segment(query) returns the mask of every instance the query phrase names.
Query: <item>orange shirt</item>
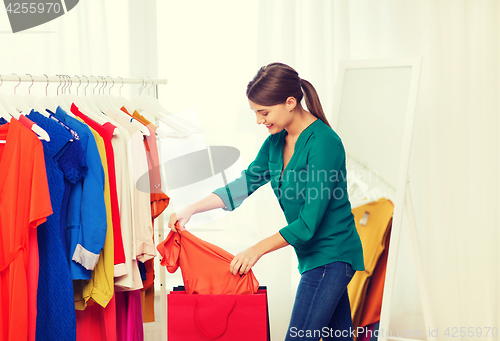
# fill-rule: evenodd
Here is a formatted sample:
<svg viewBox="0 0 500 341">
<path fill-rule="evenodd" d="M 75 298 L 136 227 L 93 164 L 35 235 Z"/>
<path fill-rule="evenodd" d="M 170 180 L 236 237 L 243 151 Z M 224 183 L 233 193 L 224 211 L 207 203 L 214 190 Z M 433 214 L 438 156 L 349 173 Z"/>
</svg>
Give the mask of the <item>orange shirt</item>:
<svg viewBox="0 0 500 341">
<path fill-rule="evenodd" d="M 151 213 L 153 219 L 157 218 L 165 209 L 168 206 L 170 198 L 161 190 L 161 179 L 160 170 L 159 155 L 155 132 L 158 127 L 150 122 L 136 111 L 131 115 L 124 106 L 120 109 L 130 116 L 135 118 L 139 122 L 146 126 L 149 131 L 150 135 L 144 137 L 144 141 L 146 152 L 149 170 L 151 201 Z"/>
<path fill-rule="evenodd" d="M 156 247 L 162 256 L 161 265 L 166 266 L 169 273 L 174 273 L 180 265 L 185 288 L 186 294 L 253 294 L 257 292 L 259 285 L 251 269 L 246 275 L 232 275 L 229 270 L 229 266 L 234 256 L 219 247 L 204 241 L 193 235 L 185 229 L 181 231 L 177 222 L 178 234 L 171 231 L 165 240 Z"/>
<path fill-rule="evenodd" d="M 28 340 L 28 288 L 29 266 L 30 252 L 37 252 L 31 248 L 29 243 L 31 230 L 46 221 L 46 217 L 52 214 L 42 143 L 35 134 L 16 120 L 12 118 L 11 122 L 0 127 L 0 139 L 7 142 L 0 144 L 0 340 Z"/>
</svg>

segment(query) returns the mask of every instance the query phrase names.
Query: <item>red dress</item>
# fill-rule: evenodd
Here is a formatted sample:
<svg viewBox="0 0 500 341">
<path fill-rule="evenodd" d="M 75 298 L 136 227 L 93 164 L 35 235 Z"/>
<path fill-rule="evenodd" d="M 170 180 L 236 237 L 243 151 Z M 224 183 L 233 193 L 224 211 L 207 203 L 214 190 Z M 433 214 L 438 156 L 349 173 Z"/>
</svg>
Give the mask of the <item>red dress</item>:
<svg viewBox="0 0 500 341">
<path fill-rule="evenodd" d="M 121 230 L 119 208 L 117 196 L 116 177 L 114 152 L 111 140 L 113 136 L 113 132 L 116 127 L 109 122 L 102 125 L 93 120 L 82 113 L 74 103 L 71 106 L 71 112 L 76 116 L 82 119 L 87 125 L 93 129 L 103 138 L 107 159 L 107 164 L 109 176 L 110 195 L 111 203 L 111 208 L 113 228 L 114 250 L 114 264 L 116 265 L 125 263 L 125 256 Z"/>
<path fill-rule="evenodd" d="M 37 259 L 29 254 L 38 251 L 30 248 L 30 238 L 31 230 L 46 221 L 46 217 L 52 214 L 42 143 L 35 134 L 16 120 L 12 118 L 11 122 L 0 127 L 0 139 L 7 142 L 0 144 L 0 311 L 0 339 L 4 341 L 28 339 L 28 297 L 33 294 L 29 291 L 28 283 L 29 277 L 29 259 Z"/>
</svg>

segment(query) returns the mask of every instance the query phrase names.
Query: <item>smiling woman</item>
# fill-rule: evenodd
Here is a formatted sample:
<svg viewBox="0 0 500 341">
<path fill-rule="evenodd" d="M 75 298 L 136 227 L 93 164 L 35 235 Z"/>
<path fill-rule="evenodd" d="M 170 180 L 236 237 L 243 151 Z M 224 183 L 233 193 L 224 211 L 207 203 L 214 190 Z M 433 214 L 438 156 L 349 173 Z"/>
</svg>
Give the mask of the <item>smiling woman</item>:
<svg viewBox="0 0 500 341">
<path fill-rule="evenodd" d="M 295 338 L 290 329 L 307 330 L 330 328 L 350 336 L 352 328 L 350 305 L 347 290 L 347 285 L 356 271 L 364 269 L 362 245 L 355 226 L 347 191 L 345 162 L 346 158 L 341 140 L 328 124 L 314 87 L 306 81 L 301 79 L 296 71 L 287 65 L 280 63 L 273 63 L 261 68 L 247 87 L 247 94 L 250 106 L 257 114 L 257 123 L 266 125 L 271 133 L 264 142 L 254 161 L 242 172 L 240 177 L 226 185 L 215 190 L 209 196 L 171 215 L 169 225 L 174 231 L 176 222 L 182 226 L 188 222 L 193 214 L 220 208 L 231 212 L 260 187 L 269 182 L 285 215 L 288 224 L 273 235 L 262 240 L 253 246 L 237 254 L 228 268 L 233 275 L 246 274 L 263 255 L 289 245 L 294 247 L 299 263 L 299 270 L 302 276 L 298 288 L 286 339 Z M 335 181 L 324 175 L 333 171 L 344 174 Z M 299 102 L 305 94 L 310 112 L 304 109 Z M 307 176 L 288 176 L 296 171 Z"/>
</svg>

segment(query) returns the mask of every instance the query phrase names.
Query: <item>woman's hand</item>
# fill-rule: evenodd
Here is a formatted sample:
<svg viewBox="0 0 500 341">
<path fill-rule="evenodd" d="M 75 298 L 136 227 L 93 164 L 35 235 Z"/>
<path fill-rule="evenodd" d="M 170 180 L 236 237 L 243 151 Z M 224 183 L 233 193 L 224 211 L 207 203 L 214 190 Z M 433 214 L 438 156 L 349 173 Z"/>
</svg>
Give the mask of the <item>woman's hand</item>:
<svg viewBox="0 0 500 341">
<path fill-rule="evenodd" d="M 179 222 L 178 226 L 179 225 L 182 231 L 184 229 L 184 225 L 188 222 L 195 211 L 195 209 L 192 204 L 179 211 L 175 212 L 170 215 L 170 220 L 169 218 L 168 226 L 173 232 L 177 232 L 177 229 L 175 225 L 177 221 Z"/>
<path fill-rule="evenodd" d="M 263 254 L 257 250 L 257 246 L 253 246 L 239 253 L 235 256 L 230 264 L 230 272 L 234 275 L 239 274 L 241 275 L 246 274 L 250 271 L 253 266 L 260 258 Z"/>
<path fill-rule="evenodd" d="M 239 273 L 242 275 L 248 273 L 253 266 L 263 255 L 286 246 L 290 244 L 282 237 L 282 235 L 278 232 L 273 235 L 263 240 L 251 247 L 242 252 L 238 253 L 234 258 L 230 264 L 230 272 L 234 275 Z"/>
</svg>

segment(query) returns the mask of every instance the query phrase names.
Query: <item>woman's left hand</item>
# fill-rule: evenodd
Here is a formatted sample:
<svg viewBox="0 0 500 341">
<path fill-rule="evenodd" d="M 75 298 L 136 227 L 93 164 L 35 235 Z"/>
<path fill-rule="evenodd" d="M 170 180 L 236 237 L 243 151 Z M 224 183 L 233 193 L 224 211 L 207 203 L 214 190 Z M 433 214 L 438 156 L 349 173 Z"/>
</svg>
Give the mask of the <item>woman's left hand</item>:
<svg viewBox="0 0 500 341">
<path fill-rule="evenodd" d="M 230 264 L 230 272 L 234 275 L 238 274 L 242 275 L 248 273 L 256 262 L 259 260 L 262 255 L 259 251 L 258 253 L 256 246 L 253 246 L 237 254 L 233 259 Z"/>
</svg>

